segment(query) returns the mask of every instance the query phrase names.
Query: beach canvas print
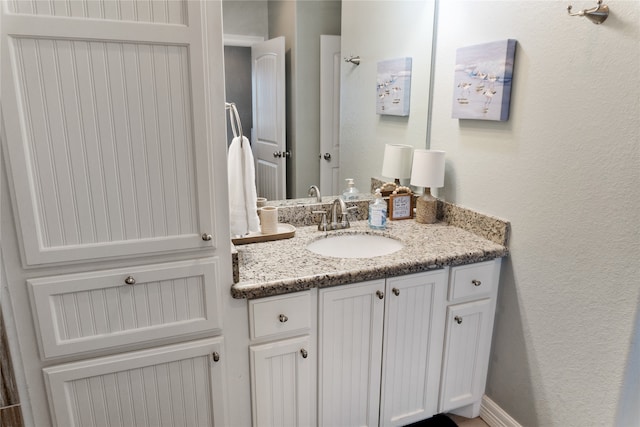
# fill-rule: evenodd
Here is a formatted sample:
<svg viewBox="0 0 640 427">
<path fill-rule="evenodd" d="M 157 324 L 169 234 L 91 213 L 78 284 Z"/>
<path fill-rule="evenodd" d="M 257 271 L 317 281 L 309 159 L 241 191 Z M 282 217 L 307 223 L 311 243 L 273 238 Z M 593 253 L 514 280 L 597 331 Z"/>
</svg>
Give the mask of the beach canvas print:
<svg viewBox="0 0 640 427">
<path fill-rule="evenodd" d="M 472 46 L 464 47 L 457 49 L 455 72 L 452 117 L 460 119 L 473 119 L 503 121 L 508 120 L 509 116 L 511 90 L 516 44 L 516 40 L 509 39 Z"/>
<path fill-rule="evenodd" d="M 377 96 L 376 113 L 382 115 L 409 116 L 411 81 L 412 58 L 406 57 L 397 59 L 383 61 L 379 61 L 377 65 Z"/>
</svg>

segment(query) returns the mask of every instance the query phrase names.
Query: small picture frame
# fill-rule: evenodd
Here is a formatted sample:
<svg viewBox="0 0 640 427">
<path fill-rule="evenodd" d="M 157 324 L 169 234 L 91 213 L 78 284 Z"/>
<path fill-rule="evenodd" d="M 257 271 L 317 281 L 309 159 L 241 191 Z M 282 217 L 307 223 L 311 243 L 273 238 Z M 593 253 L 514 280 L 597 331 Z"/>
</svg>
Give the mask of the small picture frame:
<svg viewBox="0 0 640 427">
<path fill-rule="evenodd" d="M 389 197 L 389 219 L 392 220 L 409 219 L 413 218 L 414 198 L 412 193 L 404 193 L 402 194 L 391 194 Z"/>
</svg>

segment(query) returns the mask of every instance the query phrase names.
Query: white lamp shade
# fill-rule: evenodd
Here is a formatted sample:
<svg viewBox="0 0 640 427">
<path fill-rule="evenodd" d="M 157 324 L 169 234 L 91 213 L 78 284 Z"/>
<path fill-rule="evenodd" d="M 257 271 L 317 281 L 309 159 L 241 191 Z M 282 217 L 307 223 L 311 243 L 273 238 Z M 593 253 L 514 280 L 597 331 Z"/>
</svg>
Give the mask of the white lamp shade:
<svg viewBox="0 0 640 427">
<path fill-rule="evenodd" d="M 413 156 L 413 160 L 410 184 L 416 186 L 432 188 L 444 187 L 445 156 L 445 152 L 437 150 L 415 149 Z"/>
<path fill-rule="evenodd" d="M 411 166 L 413 147 L 408 145 L 394 144 L 386 144 L 384 154 L 382 169 L 382 176 L 395 179 L 405 179 L 411 177 Z"/>
</svg>

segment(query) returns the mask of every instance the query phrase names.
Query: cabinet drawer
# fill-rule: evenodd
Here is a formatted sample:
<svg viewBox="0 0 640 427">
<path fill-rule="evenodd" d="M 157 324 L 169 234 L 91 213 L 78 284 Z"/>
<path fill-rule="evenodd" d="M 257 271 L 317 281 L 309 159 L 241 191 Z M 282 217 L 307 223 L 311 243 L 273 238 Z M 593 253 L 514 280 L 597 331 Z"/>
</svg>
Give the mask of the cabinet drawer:
<svg viewBox="0 0 640 427">
<path fill-rule="evenodd" d="M 310 329 L 310 290 L 293 294 L 253 300 L 249 301 L 250 331 L 251 339 L 262 338 L 282 333 L 286 333 L 296 331 L 304 331 Z"/>
<path fill-rule="evenodd" d="M 93 351 L 200 332 L 221 330 L 220 310 L 218 304 L 217 280 L 219 270 L 217 257 L 209 259 L 186 261 L 33 279 L 27 281 L 33 309 L 34 320 L 38 330 L 43 359 Z"/>
<path fill-rule="evenodd" d="M 497 260 L 455 267 L 451 269 L 449 293 L 448 297 L 449 301 L 456 301 L 487 297 L 492 294 L 497 285 L 497 275 L 499 271 L 499 260 Z"/>
</svg>

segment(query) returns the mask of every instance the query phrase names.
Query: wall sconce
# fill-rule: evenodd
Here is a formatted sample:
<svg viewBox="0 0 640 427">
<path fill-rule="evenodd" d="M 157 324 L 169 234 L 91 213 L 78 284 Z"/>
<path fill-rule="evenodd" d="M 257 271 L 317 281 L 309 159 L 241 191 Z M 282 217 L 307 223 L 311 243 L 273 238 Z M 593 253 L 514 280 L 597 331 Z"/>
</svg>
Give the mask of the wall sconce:
<svg viewBox="0 0 640 427">
<path fill-rule="evenodd" d="M 434 150 L 418 149 L 414 151 L 410 185 L 424 187 L 424 192 L 422 196 L 418 197 L 416 204 L 416 222 L 427 224 L 435 223 L 437 219 L 437 199 L 431 195 L 430 188 L 438 188 L 444 186 L 445 151 Z"/>
</svg>

